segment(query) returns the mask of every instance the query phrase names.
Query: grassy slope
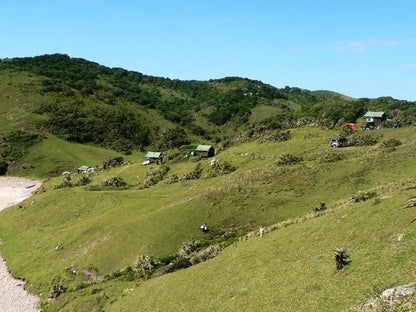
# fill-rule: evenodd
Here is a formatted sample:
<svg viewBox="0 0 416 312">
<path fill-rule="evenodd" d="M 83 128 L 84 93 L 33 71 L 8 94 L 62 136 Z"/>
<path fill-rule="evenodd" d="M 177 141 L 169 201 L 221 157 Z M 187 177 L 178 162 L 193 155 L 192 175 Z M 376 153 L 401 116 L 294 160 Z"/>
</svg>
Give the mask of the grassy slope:
<svg viewBox="0 0 416 312">
<path fill-rule="evenodd" d="M 293 137 L 289 142 L 260 144 L 253 142 L 232 147 L 220 154 L 218 158 L 231 161 L 238 170 L 227 176 L 168 185 L 162 182 L 148 189 L 94 192 L 78 187 L 53 191 L 53 186 L 60 183 L 60 178 L 52 179 L 45 183 L 44 192 L 23 203 L 21 208 L 16 207 L 2 211 L 0 221 L 0 236 L 5 241 L 0 247 L 15 275 L 27 277 L 32 292 L 47 294 L 53 277 L 65 275 L 65 267 L 72 266 L 79 270 L 85 267 L 95 267 L 103 275 L 132 264 L 138 254 L 166 255 L 178 250 L 183 241 L 201 237 L 197 226 L 206 221 L 214 231 L 233 230 L 241 234 L 260 225 L 268 225 L 307 213 L 324 201 L 329 207 L 334 207 L 338 201 L 360 191 L 414 177 L 412 156 L 416 147 L 414 128 L 388 129 L 372 132 L 380 141 L 392 137 L 398 138 L 404 143 L 394 151 L 381 150 L 379 146 L 347 148 L 338 150 L 327 147 L 333 132 L 314 128 L 292 130 Z M 262 247 L 250 242 L 241 247 L 265 250 L 257 255 L 250 254 L 253 249 L 228 248 L 220 258 L 190 269 L 198 282 L 198 271 L 215 264 L 224 265 L 223 271 L 217 267 L 208 270 L 219 272 L 211 276 L 217 278 L 221 272 L 229 272 L 220 279 L 225 286 L 232 282 L 235 274 L 236 281 L 249 280 L 253 283 L 269 283 L 273 285 L 276 274 L 284 276 L 275 266 L 297 265 L 300 271 L 309 265 L 303 261 L 310 250 L 307 241 L 312 235 L 317 241 L 328 244 L 315 251 L 321 256 L 313 261 L 322 262 L 321 272 L 334 272 L 330 249 L 346 244 L 351 248 L 368 248 L 363 245 L 356 247 L 349 241 L 337 241 L 344 236 L 325 223 L 331 215 L 305 223 L 309 230 L 294 226 L 284 230 L 287 239 L 281 241 L 280 234 L 271 234 L 264 242 L 274 238 L 282 248 L 275 251 L 288 257 L 281 263 L 269 257 L 270 246 Z M 109 176 L 120 175 L 131 185 L 140 183 L 149 167 L 133 164 L 93 175 L 94 185 Z M 84 304 L 93 306 L 95 298 L 104 291 L 85 290 L 63 295 L 56 304 L 72 304 L 74 311 Z M 143 287 L 143 294 L 154 291 L 154 287 L 164 288 L 164 281 L 185 289 L 186 271 L 146 282 Z M 117 298 L 124 289 L 132 286 L 131 282 L 111 282 L 98 286 L 104 289 L 107 297 Z M 275 156 L 285 153 L 292 153 L 303 157 L 301 164 L 286 166 L 275 166 Z M 255 292 L 248 284 L 235 289 L 235 296 L 243 298 L 235 301 L 236 307 L 243 304 L 253 296 L 262 297 L 261 293 Z M 182 294 L 160 289 L 161 307 L 179 305 Z M 172 164 L 170 174 L 183 175 L 197 164 L 191 160 L 183 163 Z M 360 218 L 357 214 L 356 223 L 348 224 L 355 236 L 366 235 L 361 222 L 367 222 L 367 217 Z M 297 295 L 288 278 L 287 285 L 275 299 L 279 301 L 292 290 L 293 300 Z M 322 162 L 327 154 L 340 154 L 344 160 L 332 162 Z M 263 265 L 258 280 L 252 278 L 252 268 L 263 262 L 268 265 Z M 224 309 L 235 307 L 225 298 L 212 303 Z M 358 288 L 356 297 L 351 301 L 340 303 L 343 307 L 368 295 Z M 91 150 L 82 155 L 91 160 L 104 152 Z M 221 283 L 213 283 L 209 293 L 213 296 L 222 289 Z M 202 306 L 209 304 L 195 298 L 186 302 Z M 305 239 L 305 244 L 296 242 L 293 237 Z M 304 253 L 297 258 L 292 253 L 300 252 L 299 245 Z M 380 287 L 397 281 L 381 281 Z M 240 267 L 241 277 L 231 269 Z M 379 225 L 385 227 L 384 213 Z M 370 250 L 366 250 L 373 259 L 377 256 Z M 209 165 L 207 161 L 201 161 L 206 170 Z M 54 250 L 57 245 L 64 246 L 61 251 Z M 226 265 L 230 260 L 227 254 L 236 261 Z M 386 200 L 376 207 L 385 207 Z M 299 259 L 293 265 L 290 259 Z M 135 294 L 128 300 L 137 300 Z M 412 212 L 405 217 L 407 223 Z M 119 302 L 127 307 L 130 303 Z M 322 236 L 313 236 L 315 231 Z M 332 229 L 322 233 L 324 228 Z M 404 257 L 404 263 L 411 258 Z M 241 262 L 236 258 L 249 260 Z M 406 202 L 404 197 L 398 201 Z"/>
<path fill-rule="evenodd" d="M 358 305 L 379 290 L 392 285 L 398 285 L 414 281 L 416 277 L 415 260 L 416 252 L 413 247 L 416 242 L 416 232 L 414 224 L 409 225 L 409 221 L 416 215 L 414 210 L 400 210 L 399 208 L 415 190 L 402 192 L 400 187 L 392 192 L 387 191 L 377 198 L 364 203 L 354 204 L 324 216 L 272 232 L 264 237 L 251 239 L 229 248 L 213 260 L 173 274 L 154 279 L 136 287 L 133 293 L 124 297 L 105 310 L 108 311 L 191 311 L 202 310 L 229 311 L 339 311 Z M 332 250 L 340 246 L 347 246 L 352 262 L 343 271 L 336 273 Z M 398 234 L 404 234 L 404 240 L 398 243 L 397 239 Z"/>
</svg>

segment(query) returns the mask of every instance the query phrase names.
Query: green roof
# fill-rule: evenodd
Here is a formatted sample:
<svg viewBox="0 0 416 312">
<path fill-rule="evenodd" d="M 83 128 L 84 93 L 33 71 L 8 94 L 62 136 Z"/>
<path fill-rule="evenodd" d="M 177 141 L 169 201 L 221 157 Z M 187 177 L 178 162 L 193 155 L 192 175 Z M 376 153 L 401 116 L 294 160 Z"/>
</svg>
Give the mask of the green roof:
<svg viewBox="0 0 416 312">
<path fill-rule="evenodd" d="M 197 146 L 196 151 L 208 152 L 212 147 L 211 145 L 198 145 L 198 148 Z"/>
<path fill-rule="evenodd" d="M 161 152 L 150 152 L 149 150 L 145 156 L 145 158 L 159 158 L 161 154 Z"/>
<path fill-rule="evenodd" d="M 364 116 L 364 117 L 368 117 L 383 118 L 385 114 L 384 112 L 378 112 L 368 111 Z"/>
</svg>

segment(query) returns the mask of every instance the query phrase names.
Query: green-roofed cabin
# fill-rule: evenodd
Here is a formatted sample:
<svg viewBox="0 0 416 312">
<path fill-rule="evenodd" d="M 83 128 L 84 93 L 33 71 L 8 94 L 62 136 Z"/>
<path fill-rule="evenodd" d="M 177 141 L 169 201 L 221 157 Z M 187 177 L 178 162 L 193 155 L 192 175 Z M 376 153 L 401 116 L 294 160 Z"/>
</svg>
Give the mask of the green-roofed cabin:
<svg viewBox="0 0 416 312">
<path fill-rule="evenodd" d="M 158 164 L 163 162 L 163 157 L 161 152 L 149 152 L 151 151 L 147 152 L 145 156 L 146 160 L 143 164 L 147 164 L 156 163 Z"/>
<path fill-rule="evenodd" d="M 195 156 L 199 156 L 207 158 L 207 157 L 211 157 L 215 156 L 215 149 L 210 145 L 198 145 L 198 146 L 195 151 Z"/>
<path fill-rule="evenodd" d="M 386 114 L 383 112 L 371 111 L 369 111 L 363 116 L 366 122 L 365 130 L 370 130 L 377 129 L 381 127 L 383 121 L 386 121 Z"/>
</svg>

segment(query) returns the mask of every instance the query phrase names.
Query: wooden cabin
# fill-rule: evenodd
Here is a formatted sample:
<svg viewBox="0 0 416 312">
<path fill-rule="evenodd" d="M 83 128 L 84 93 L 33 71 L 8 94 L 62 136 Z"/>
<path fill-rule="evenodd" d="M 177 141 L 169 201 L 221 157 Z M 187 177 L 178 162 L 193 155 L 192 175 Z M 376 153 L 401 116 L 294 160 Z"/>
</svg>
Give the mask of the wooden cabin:
<svg viewBox="0 0 416 312">
<path fill-rule="evenodd" d="M 147 161 L 143 162 L 143 165 L 154 163 L 158 164 L 163 162 L 163 157 L 161 152 L 149 152 L 151 151 L 147 152 L 145 156 L 146 160 Z"/>
<path fill-rule="evenodd" d="M 383 112 L 379 112 L 369 111 L 363 116 L 366 122 L 365 129 L 367 130 L 371 130 L 380 128 L 384 120 L 385 122 L 386 120 L 386 114 Z"/>
<path fill-rule="evenodd" d="M 198 145 L 198 146 L 195 151 L 194 155 L 196 156 L 200 156 L 206 158 L 215 156 L 215 149 L 210 145 Z"/>
</svg>

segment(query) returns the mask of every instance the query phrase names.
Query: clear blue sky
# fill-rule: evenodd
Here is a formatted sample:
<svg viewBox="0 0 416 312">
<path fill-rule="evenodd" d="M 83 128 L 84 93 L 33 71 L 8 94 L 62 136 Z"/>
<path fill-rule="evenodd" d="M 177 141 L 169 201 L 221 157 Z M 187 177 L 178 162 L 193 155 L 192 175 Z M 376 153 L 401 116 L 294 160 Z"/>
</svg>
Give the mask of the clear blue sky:
<svg viewBox="0 0 416 312">
<path fill-rule="evenodd" d="M 54 53 L 64 53 L 74 57 L 80 57 L 111 67 L 120 67 L 150 75 L 181 79 L 205 80 L 230 76 L 237 76 L 260 80 L 277 87 L 291 86 L 314 90 L 330 90 L 354 97 L 369 97 L 390 96 L 416 102 L 416 0 L 379 1 L 367 0 L 332 1 L 315 0 L 291 1 L 269 0 L 243 1 L 216 0 L 204 1 L 126 1 L 86 0 L 56 1 L 2 0 L 0 4 L 0 58 L 31 56 Z"/>
</svg>

